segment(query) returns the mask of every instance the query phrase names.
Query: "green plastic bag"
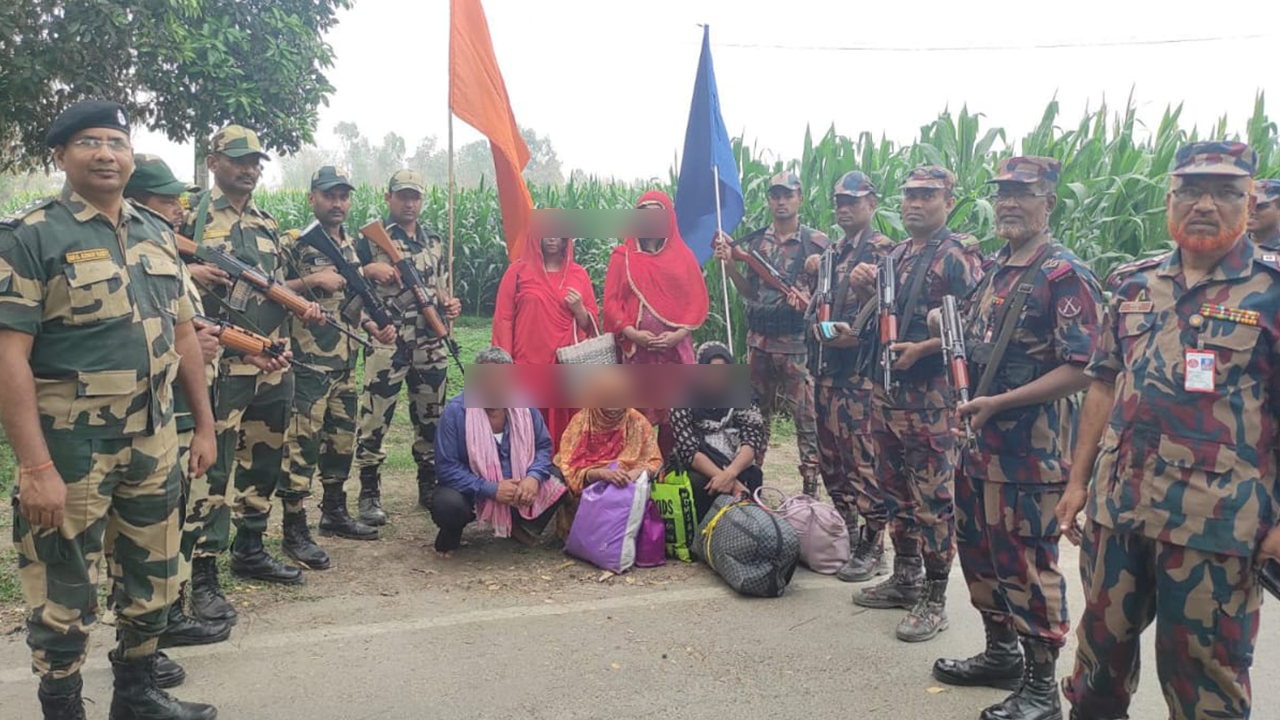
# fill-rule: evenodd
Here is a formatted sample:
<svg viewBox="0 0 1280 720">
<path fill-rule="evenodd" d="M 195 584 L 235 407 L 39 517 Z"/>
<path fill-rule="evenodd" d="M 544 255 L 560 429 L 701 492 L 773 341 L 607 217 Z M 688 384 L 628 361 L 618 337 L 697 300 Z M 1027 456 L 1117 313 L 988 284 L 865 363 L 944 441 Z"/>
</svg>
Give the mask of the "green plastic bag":
<svg viewBox="0 0 1280 720">
<path fill-rule="evenodd" d="M 661 512 L 666 530 L 666 556 L 685 562 L 692 562 L 689 546 L 690 539 L 697 533 L 698 526 L 691 483 L 687 472 L 668 472 L 660 482 L 651 486 L 650 496 Z"/>
</svg>

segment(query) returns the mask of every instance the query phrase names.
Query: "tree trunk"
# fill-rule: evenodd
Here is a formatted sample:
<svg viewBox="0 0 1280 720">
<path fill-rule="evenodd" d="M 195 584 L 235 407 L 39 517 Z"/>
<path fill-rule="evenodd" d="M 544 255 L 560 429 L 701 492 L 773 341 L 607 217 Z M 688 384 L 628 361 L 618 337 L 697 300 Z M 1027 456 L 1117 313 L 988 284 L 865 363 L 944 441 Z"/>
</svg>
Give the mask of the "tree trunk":
<svg viewBox="0 0 1280 720">
<path fill-rule="evenodd" d="M 206 157 L 208 153 L 208 137 L 201 132 L 194 140 L 193 183 L 206 191 L 209 187 L 208 173 L 206 165 Z"/>
</svg>

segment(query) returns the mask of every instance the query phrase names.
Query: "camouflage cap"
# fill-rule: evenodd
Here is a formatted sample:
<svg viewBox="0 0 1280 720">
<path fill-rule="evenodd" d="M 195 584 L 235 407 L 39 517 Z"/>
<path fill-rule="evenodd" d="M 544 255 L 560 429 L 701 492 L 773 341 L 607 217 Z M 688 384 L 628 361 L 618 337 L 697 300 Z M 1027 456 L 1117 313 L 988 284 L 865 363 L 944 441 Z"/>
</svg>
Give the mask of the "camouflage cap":
<svg viewBox="0 0 1280 720">
<path fill-rule="evenodd" d="M 940 189 L 951 191 L 954 187 L 957 178 L 952 172 L 942 167 L 934 165 L 924 165 L 911 170 L 900 187 L 904 190 L 916 188 L 929 189 Z"/>
<path fill-rule="evenodd" d="M 1242 177 L 1254 175 L 1258 160 L 1257 153 L 1244 142 L 1196 142 L 1185 145 L 1177 151 L 1172 172 L 1173 176 L 1198 175 L 1224 175 Z"/>
<path fill-rule="evenodd" d="M 250 155 L 257 155 L 265 160 L 269 160 L 270 156 L 266 154 L 256 133 L 250 129 L 237 125 L 229 125 L 218 131 L 210 141 L 210 152 L 223 154 L 233 158 L 238 158 Z"/>
<path fill-rule="evenodd" d="M 75 133 L 88 128 L 106 128 L 119 130 L 128 135 L 130 131 L 128 115 L 123 105 L 115 102 L 100 100 L 83 100 L 70 105 L 58 115 L 52 124 L 46 138 L 47 147 L 54 147 L 65 144 Z"/>
<path fill-rule="evenodd" d="M 197 186 L 178 180 L 167 164 L 158 155 L 141 153 L 135 154 L 135 169 L 124 190 L 125 195 L 142 192 L 166 196 L 178 196 L 200 190 Z"/>
<path fill-rule="evenodd" d="M 835 197 L 844 196 L 857 198 L 877 193 L 871 179 L 862 172 L 857 170 L 845 173 L 836 184 L 833 193 Z"/>
<path fill-rule="evenodd" d="M 323 191 L 339 187 L 344 187 L 353 190 L 354 186 L 351 182 L 346 172 L 334 166 L 326 165 L 318 169 L 311 178 L 311 189 Z"/>
<path fill-rule="evenodd" d="M 1061 163 L 1054 158 L 1039 156 L 1014 156 L 1001 161 L 997 174 L 987 183 L 1004 183 L 1002 182 L 1029 184 L 1044 180 L 1056 185 L 1060 176 Z"/>
<path fill-rule="evenodd" d="M 1254 182 L 1253 194 L 1257 203 L 1266 203 L 1280 200 L 1280 179 L 1261 179 Z"/>
<path fill-rule="evenodd" d="M 400 190 L 409 189 L 415 190 L 420 193 L 425 193 L 425 181 L 421 174 L 409 169 L 404 169 L 393 174 L 388 185 L 389 192 L 394 193 Z"/>
<path fill-rule="evenodd" d="M 769 186 L 770 190 L 775 187 L 783 187 L 797 191 L 801 189 L 801 183 L 798 175 L 793 171 L 783 171 L 772 176 Z"/>
</svg>

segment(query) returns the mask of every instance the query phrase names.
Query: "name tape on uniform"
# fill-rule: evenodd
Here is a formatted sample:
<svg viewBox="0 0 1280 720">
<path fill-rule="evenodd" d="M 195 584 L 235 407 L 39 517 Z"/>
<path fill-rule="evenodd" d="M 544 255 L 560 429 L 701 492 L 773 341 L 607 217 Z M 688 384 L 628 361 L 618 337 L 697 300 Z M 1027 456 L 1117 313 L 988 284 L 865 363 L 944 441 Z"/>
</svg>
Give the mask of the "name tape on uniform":
<svg viewBox="0 0 1280 720">
<path fill-rule="evenodd" d="M 102 260 L 111 259 L 111 254 L 109 250 L 104 248 L 91 249 L 66 252 L 65 259 L 67 263 L 72 264 Z"/>
</svg>

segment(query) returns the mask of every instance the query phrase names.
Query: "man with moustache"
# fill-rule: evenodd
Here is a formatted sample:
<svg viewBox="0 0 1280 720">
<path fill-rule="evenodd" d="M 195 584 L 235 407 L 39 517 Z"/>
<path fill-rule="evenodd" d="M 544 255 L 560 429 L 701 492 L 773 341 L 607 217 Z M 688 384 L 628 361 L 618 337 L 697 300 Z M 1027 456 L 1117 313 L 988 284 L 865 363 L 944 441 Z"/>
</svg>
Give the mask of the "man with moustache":
<svg viewBox="0 0 1280 720">
<path fill-rule="evenodd" d="M 358 522 L 350 516 L 343 486 L 349 475 L 355 441 L 356 394 L 355 373 L 359 350 L 354 341 L 329 324 L 310 327 L 295 322 L 291 335 L 295 380 L 294 410 L 286 434 L 285 450 L 288 473 L 288 488 L 279 491 L 285 506 L 283 551 L 308 569 L 319 570 L 330 568 L 330 557 L 311 538 L 302 501 L 310 494 L 313 479 L 318 470 L 323 490 L 319 528 L 321 534 L 359 540 L 377 540 L 378 528 Z M 346 282 L 329 257 L 310 244 L 302 241 L 300 231 L 292 230 L 281 236 L 289 288 L 313 298 L 334 316 L 342 315 Z M 323 166 L 312 175 L 309 201 L 315 219 L 353 268 L 359 266 L 352 240 L 343 225 L 350 211 L 352 185 L 346 174 L 333 166 Z M 397 334 L 392 326 L 380 330 L 366 317 L 362 327 L 382 343 L 393 343 Z"/>
<path fill-rule="evenodd" d="M 100 566 L 107 555 L 118 643 L 110 653 L 114 690 L 109 712 L 112 718 L 153 718 L 157 720 L 212 720 L 218 713 L 211 705 L 179 702 L 156 686 L 157 648 L 178 589 L 180 471 L 172 392 L 175 377 L 189 400 L 195 424 L 186 462 L 191 476 L 203 476 L 215 453 L 214 429 L 199 346 L 191 323 L 195 311 L 183 292 L 174 234 L 162 218 L 123 199 L 123 189 L 135 169 L 126 108 L 112 101 L 86 100 L 67 107 L 52 124 L 47 141 L 67 179 L 63 191 L 0 221 L 0 378 L 0 422 L 17 458 L 13 534 L 19 576 L 28 610 L 27 629 L 43 718 L 83 720 L 82 674 L 90 631 L 97 618 Z"/>
<path fill-rule="evenodd" d="M 215 558 L 231 546 L 231 572 L 245 578 L 288 584 L 304 583 L 301 569 L 280 562 L 268 554 L 262 545 L 274 493 L 285 484 L 283 443 L 294 391 L 294 378 L 287 358 L 253 357 L 224 349 L 213 388 L 219 453 L 205 483 L 193 483 L 190 520 L 204 527 L 193 556 L 192 611 L 197 618 L 235 623 L 237 614 L 220 589 Z M 261 176 L 263 160 L 268 159 L 255 132 L 239 125 L 229 125 L 211 137 L 206 163 L 216 186 L 192 200 L 194 207 L 187 215 L 181 231 L 197 243 L 222 249 L 280 282 L 286 279 L 276 220 L 255 205 L 252 195 Z M 286 309 L 223 278 L 202 286 L 204 306 L 210 315 L 279 341 L 288 331 Z M 322 318 L 319 306 L 313 304 L 305 320 L 315 322 Z M 234 545 L 229 541 L 232 516 L 237 530 Z M 235 489 L 228 508 L 228 488 Z"/>
<path fill-rule="evenodd" d="M 817 277 L 824 257 L 829 255 L 832 291 L 830 318 L 840 334 L 830 340 L 824 337 L 816 322 L 808 336 L 808 367 L 814 379 L 820 468 L 823 481 L 835 507 L 842 513 L 849 530 L 850 558 L 837 573 L 839 580 L 859 583 L 889 572 L 883 550 L 882 532 L 887 518 L 886 505 L 874 476 L 870 423 L 872 380 L 859 363 L 858 334 L 855 323 L 864 302 L 850 280 L 851 270 L 861 265 L 870 265 L 894 247 L 892 241 L 871 227 L 878 200 L 872 181 L 859 170 L 843 174 L 834 189 L 835 218 L 845 235 L 821 256 L 810 256 L 808 271 Z M 860 529 L 859 514 L 866 520 Z"/>
<path fill-rule="evenodd" d="M 800 223 L 801 183 L 796 172 L 784 171 L 772 177 L 767 197 L 774 222 L 739 241 L 744 248 L 756 251 L 785 278 L 786 283 L 796 290 L 785 294 L 765 284 L 755 269 L 745 277 L 733 260 L 729 241 L 723 237 L 716 239 L 715 256 L 725 262 L 729 277 L 746 303 L 748 358 L 752 387 L 764 415 L 767 447 L 777 397 L 780 393 L 792 409 L 800 458 L 799 470 L 806 495 L 817 496 L 820 469 L 813 382 L 807 366 L 807 326 L 804 315 L 810 299 L 805 289 L 812 284 L 813 274 L 806 272 L 806 258 L 824 251 L 831 245 L 826 235 Z"/>
<path fill-rule="evenodd" d="M 881 363 L 874 363 L 873 427 L 875 475 L 884 491 L 893 525 L 894 571 L 888 580 L 854 594 L 854 603 L 871 608 L 903 608 L 909 611 L 896 628 L 897 638 L 907 642 L 927 641 L 949 627 L 945 610 L 946 588 L 954 553 L 953 477 L 957 459 L 952 393 L 941 358 L 941 341 L 930 337 L 926 319 L 928 310 L 941 305 L 943 296 L 967 297 L 982 277 L 980 249 L 974 237 L 953 233 L 945 223 L 954 204 L 955 174 L 936 165 L 914 168 L 903 183 L 902 220 L 911 237 L 892 250 L 896 265 L 898 337 L 889 347 L 896 357 L 892 367 L 893 384 L 886 390 Z M 855 279 L 867 298 L 874 292 L 876 272 L 862 266 Z"/>
<path fill-rule="evenodd" d="M 1060 401 L 1088 386 L 1084 369 L 1091 356 L 1103 299 L 1095 276 L 1078 257 L 1050 237 L 1048 222 L 1055 205 L 1060 163 L 1049 157 L 1006 158 L 993 179 L 997 235 L 1007 242 L 986 264 L 984 281 L 970 300 L 964 326 L 973 379 L 979 382 L 972 400 L 957 409 L 974 433 L 973 442 L 963 442 L 955 493 L 958 551 L 973 605 L 982 614 L 987 646 L 976 656 L 962 660 L 940 659 L 932 670 L 939 681 L 956 685 L 985 685 L 1016 691 L 1005 700 L 982 711 L 981 720 L 1061 720 L 1055 673 L 1056 660 L 1068 628 L 1065 581 L 1058 567 L 1059 531 L 1054 510 L 1065 486 L 1069 451 L 1058 431 L 1070 421 L 1068 404 Z"/>
<path fill-rule="evenodd" d="M 1249 718 L 1251 710 L 1250 668 L 1258 629 L 1262 590 L 1255 569 L 1263 560 L 1280 558 L 1280 497 L 1276 486 L 1277 424 L 1280 406 L 1280 257 L 1251 243 L 1246 233 L 1257 154 L 1244 143 L 1197 141 L 1177 151 L 1167 196 L 1168 229 L 1178 247 L 1170 253 L 1122 266 L 1107 280 L 1112 296 L 1087 373 L 1092 380 L 1083 406 L 1070 481 L 1057 510 L 1060 529 L 1081 546 L 1080 565 L 1086 607 L 1079 623 L 1075 670 L 1063 687 L 1075 720 L 1124 718 L 1138 682 L 1141 632 L 1155 621 L 1155 656 L 1170 718 Z M 1076 526 L 1077 513 L 1087 506 L 1085 527 Z"/>
<path fill-rule="evenodd" d="M 1249 217 L 1248 226 L 1250 238 L 1255 245 L 1274 251 L 1280 251 L 1280 180 L 1274 179 L 1255 180 L 1253 195 L 1256 203 Z"/>
<path fill-rule="evenodd" d="M 375 290 L 387 304 L 400 336 L 399 347 L 380 343 L 366 357 L 355 462 L 360 472 L 359 522 L 376 527 L 386 523 L 387 517 L 381 506 L 380 468 L 386 457 L 382 445 L 393 418 L 402 383 L 407 383 L 411 420 L 417 433 L 411 450 L 417 467 L 418 505 L 428 510 L 437 484 L 434 457 L 435 437 L 445 402 L 448 360 L 443 338 L 436 337 L 419 311 L 411 289 L 403 285 L 389 257 L 361 234 L 357 239 L 356 248 L 366 276 L 375 283 Z M 460 300 L 448 296 L 449 268 L 443 242 L 418 221 L 423 209 L 425 182 L 419 173 L 405 169 L 392 174 L 385 197 L 388 207 L 387 232 L 403 257 L 413 263 L 422 278 L 429 301 L 436 303 L 445 321 L 455 319 L 461 312 Z"/>
</svg>

